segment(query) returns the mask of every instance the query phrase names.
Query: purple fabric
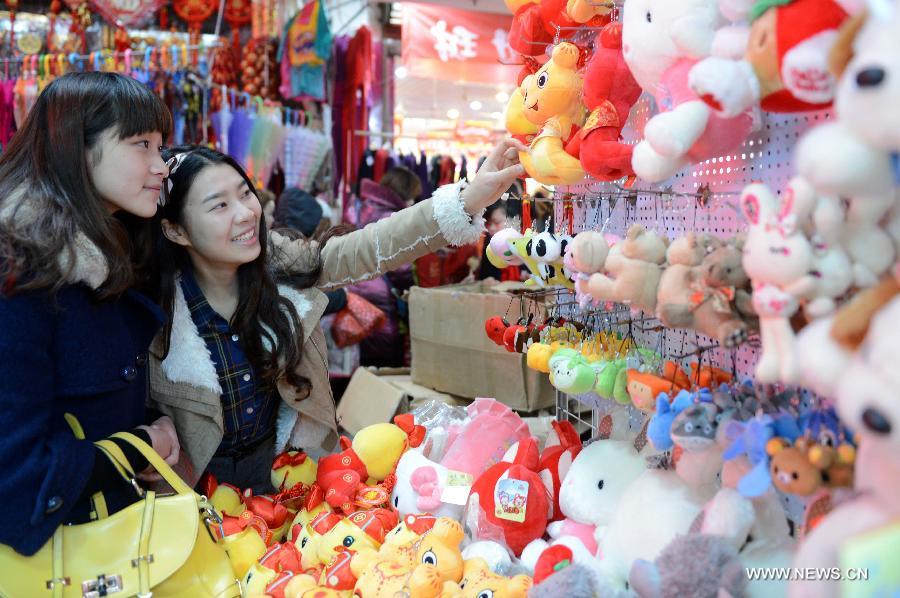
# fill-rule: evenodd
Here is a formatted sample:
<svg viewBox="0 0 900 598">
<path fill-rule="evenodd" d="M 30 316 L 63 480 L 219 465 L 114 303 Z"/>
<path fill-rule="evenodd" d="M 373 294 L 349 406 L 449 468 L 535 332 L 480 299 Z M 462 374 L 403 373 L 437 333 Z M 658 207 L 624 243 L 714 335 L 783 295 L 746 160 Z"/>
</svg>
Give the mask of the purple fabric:
<svg viewBox="0 0 900 598">
<path fill-rule="evenodd" d="M 389 216 L 393 213 L 407 207 L 407 201 L 390 189 L 377 184 L 367 178 L 361 182 L 360 197 L 362 203 L 359 226 L 363 227 L 368 224 Z"/>
<path fill-rule="evenodd" d="M 251 136 L 255 117 L 250 115 L 246 109 L 238 109 L 233 114 L 233 119 L 229 131 L 229 154 L 245 168 L 247 167 L 247 161 L 249 153 Z"/>
<path fill-rule="evenodd" d="M 335 175 L 333 181 L 335 195 L 340 193 L 340 185 L 345 174 L 346 163 L 345 146 L 345 137 L 346 133 L 343 129 L 344 82 L 346 78 L 346 55 L 351 38 L 346 35 L 336 37 L 333 48 L 334 84 L 332 118 L 332 128 L 333 146 L 336 159 Z"/>
</svg>

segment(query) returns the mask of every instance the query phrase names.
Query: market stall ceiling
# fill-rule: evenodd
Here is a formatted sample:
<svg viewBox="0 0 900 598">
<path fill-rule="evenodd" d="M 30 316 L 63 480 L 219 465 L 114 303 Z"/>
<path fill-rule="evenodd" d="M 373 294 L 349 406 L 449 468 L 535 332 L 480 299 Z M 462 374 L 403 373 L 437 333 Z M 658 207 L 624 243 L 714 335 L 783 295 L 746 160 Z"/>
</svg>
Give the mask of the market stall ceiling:
<svg viewBox="0 0 900 598">
<path fill-rule="evenodd" d="M 489 120 L 501 122 L 507 99 L 516 82 L 501 82 L 495 85 L 486 85 L 409 77 L 402 79 L 395 79 L 396 101 L 397 112 L 404 117 L 444 119 L 448 119 L 448 111 L 457 110 L 461 120 Z"/>
</svg>

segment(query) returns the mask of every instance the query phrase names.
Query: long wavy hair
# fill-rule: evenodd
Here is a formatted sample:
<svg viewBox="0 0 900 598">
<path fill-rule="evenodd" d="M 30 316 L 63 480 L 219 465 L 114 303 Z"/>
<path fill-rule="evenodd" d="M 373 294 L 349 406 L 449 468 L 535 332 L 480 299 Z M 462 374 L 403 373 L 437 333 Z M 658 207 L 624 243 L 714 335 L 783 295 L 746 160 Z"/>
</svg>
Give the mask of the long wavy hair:
<svg viewBox="0 0 900 598">
<path fill-rule="evenodd" d="M 54 293 L 67 283 L 75 263 L 77 234 L 82 233 L 99 249 L 108 269 L 108 276 L 97 292 L 99 299 L 116 297 L 136 283 L 151 255 L 147 244 L 136 240 L 150 231 L 151 221 L 121 211 L 111 216 L 90 177 L 88 159 L 98 160 L 98 141 L 107 130 L 114 129 L 120 139 L 158 131 L 166 139 L 172 128 L 172 118 L 164 103 L 148 88 L 126 76 L 103 72 L 71 73 L 55 80 L 40 94 L 25 121 L 0 158 L 0 287 L 8 294 L 26 290 L 49 289 Z"/>
<path fill-rule="evenodd" d="M 288 383 L 301 389 L 309 389 L 309 380 L 295 373 L 302 359 L 303 326 L 299 316 L 293 304 L 279 293 L 277 282 L 284 282 L 301 289 L 314 286 L 321 273 L 321 256 L 317 254 L 315 266 L 308 271 L 290 275 L 281 273 L 277 280 L 268 263 L 268 234 L 265 215 L 261 212 L 259 230 L 260 255 L 254 260 L 237 268 L 239 295 L 238 304 L 229 324 L 242 338 L 242 347 L 255 370 L 260 373 L 264 385 L 274 389 L 278 378 L 284 375 Z M 171 184 L 164 206 L 158 211 L 156 231 L 158 298 L 169 319 L 163 330 L 163 354 L 158 357 L 163 360 L 169 351 L 176 292 L 180 272 L 192 267 L 191 257 L 185 248 L 167 239 L 163 234 L 161 220 L 166 219 L 175 224 L 184 225 L 184 210 L 188 194 L 196 178 L 205 168 L 220 164 L 228 164 L 244 179 L 253 193 L 257 194 L 254 184 L 240 165 L 231 157 L 206 147 L 187 145 L 168 149 L 163 153 L 166 161 L 179 154 L 184 154 L 178 167 L 169 177 Z"/>
</svg>

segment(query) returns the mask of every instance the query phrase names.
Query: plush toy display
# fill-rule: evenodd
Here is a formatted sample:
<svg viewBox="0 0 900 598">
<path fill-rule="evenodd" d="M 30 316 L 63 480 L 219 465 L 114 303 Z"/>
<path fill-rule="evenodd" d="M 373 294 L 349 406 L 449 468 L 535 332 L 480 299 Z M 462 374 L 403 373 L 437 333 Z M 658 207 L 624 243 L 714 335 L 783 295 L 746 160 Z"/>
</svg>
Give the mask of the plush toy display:
<svg viewBox="0 0 900 598">
<path fill-rule="evenodd" d="M 633 146 L 621 142 L 621 133 L 632 107 L 640 95 L 641 90 L 624 61 L 622 53 L 622 27 L 620 23 L 613 23 L 605 27 L 598 35 L 593 56 L 586 66 L 584 76 L 584 104 L 590 113 L 580 133 L 581 137 L 580 156 L 582 166 L 587 173 L 597 180 L 608 181 L 635 176 L 631 165 Z"/>
<path fill-rule="evenodd" d="M 715 0 L 691 0 L 685 3 L 674 3 L 663 0 L 630 0 L 623 9 L 623 54 L 631 72 L 644 91 L 654 95 L 659 113 L 644 126 L 644 139 L 634 149 L 632 164 L 638 177 L 649 182 L 660 182 L 672 176 L 685 165 L 725 154 L 737 147 L 751 130 L 752 118 L 747 113 L 731 118 L 723 118 L 714 113 L 689 87 L 688 78 L 691 68 L 700 60 L 710 55 L 714 33 L 723 21 Z"/>
<path fill-rule="evenodd" d="M 398 416 L 395 420 L 396 424 L 374 424 L 359 431 L 352 441 L 342 437 L 343 452 L 325 457 L 319 461 L 316 483 L 323 490 L 325 500 L 332 508 L 340 508 L 347 514 L 360 506 L 360 491 L 387 478 L 394 470 L 402 455 L 408 448 L 419 446 L 424 438 L 425 429 L 415 425 L 411 416 Z M 388 500 L 390 492 L 383 492 L 385 504 Z"/>
<path fill-rule="evenodd" d="M 647 230 L 642 225 L 636 224 L 630 227 L 624 239 L 607 256 L 604 266 L 607 274 L 596 273 L 591 275 L 588 281 L 587 288 L 594 301 L 610 301 L 627 304 L 654 314 L 657 301 L 657 293 L 666 251 L 666 240 Z"/>
<path fill-rule="evenodd" d="M 886 544 L 878 545 L 879 540 L 890 542 L 890 526 L 900 518 L 900 503 L 896 496 L 896 487 L 900 480 L 900 462 L 897 457 L 898 435 L 896 423 L 900 414 L 894 396 L 896 372 L 891 356 L 898 350 L 897 322 L 900 317 L 900 285 L 892 276 L 873 289 L 867 290 L 831 318 L 824 320 L 831 334 L 818 338 L 819 344 L 812 354 L 802 355 L 803 360 L 815 361 L 826 354 L 843 355 L 842 374 L 835 385 L 825 389 L 836 398 L 836 406 L 842 420 L 857 432 L 859 441 L 856 462 L 855 488 L 863 492 L 858 497 L 840 504 L 805 537 L 794 560 L 794 567 L 853 567 L 878 562 L 888 567 L 888 554 L 896 554 Z M 841 585 L 813 581 L 790 584 L 790 595 L 798 597 L 835 597 L 841 594 Z M 868 579 L 873 588 L 886 591 L 896 585 L 886 577 L 888 568 L 876 579 Z M 832 348 L 822 347 L 822 343 L 831 344 Z"/>
<path fill-rule="evenodd" d="M 577 155 L 578 132 L 586 117 L 582 99 L 583 78 L 577 71 L 580 52 L 574 44 L 562 43 L 554 48 L 551 60 L 533 75 L 526 78 L 520 86 L 526 119 L 541 129 L 531 144 L 529 153 L 521 152 L 520 159 L 529 176 L 542 183 L 550 185 L 576 183 L 585 176 Z"/>
<path fill-rule="evenodd" d="M 414 565 L 410 567 L 382 553 L 369 550 L 359 552 L 352 561 L 351 568 L 357 579 L 353 595 L 362 598 L 391 598 L 404 591 L 423 598 L 439 598 L 445 582 L 459 583 L 463 576 L 464 565 L 459 546 L 465 536 L 460 522 L 447 518 L 439 518 L 433 527 L 421 537 L 416 550 Z"/>
<path fill-rule="evenodd" d="M 706 58 L 692 68 L 689 80 L 692 90 L 716 111 L 726 117 L 734 117 L 758 106 L 770 112 L 795 112 L 822 109 L 831 105 L 835 88 L 835 78 L 828 68 L 828 50 L 837 38 L 839 29 L 848 16 L 841 3 L 830 0 L 793 0 L 789 2 L 759 2 L 753 8 L 750 15 L 753 21 L 745 55 L 740 62 L 718 57 Z"/>
</svg>

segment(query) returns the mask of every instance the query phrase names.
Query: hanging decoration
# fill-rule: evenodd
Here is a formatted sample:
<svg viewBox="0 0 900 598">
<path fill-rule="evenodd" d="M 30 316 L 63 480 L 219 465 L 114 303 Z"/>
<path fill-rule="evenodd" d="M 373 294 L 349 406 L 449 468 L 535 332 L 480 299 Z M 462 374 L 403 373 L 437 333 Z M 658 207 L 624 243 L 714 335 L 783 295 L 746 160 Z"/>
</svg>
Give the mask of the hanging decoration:
<svg viewBox="0 0 900 598">
<path fill-rule="evenodd" d="M 166 4 L 165 0 L 92 0 L 91 5 L 107 22 L 115 24 L 118 28 L 138 28 L 146 24 L 156 11 Z"/>
<path fill-rule="evenodd" d="M 173 7 L 177 15 L 182 19 L 188 23 L 190 32 L 190 42 L 193 46 L 198 43 L 200 36 L 200 32 L 203 22 L 210 18 L 217 8 L 218 3 L 214 0 L 174 0 Z"/>
<path fill-rule="evenodd" d="M 18 6 L 18 0 L 6 0 L 6 5 L 9 11 L 10 17 L 10 41 L 9 48 L 15 48 L 15 13 Z"/>
<path fill-rule="evenodd" d="M 250 24 L 252 20 L 252 4 L 250 0 L 227 0 L 225 5 L 224 18 L 230 26 L 232 31 L 232 42 L 236 52 L 240 54 L 240 27 Z"/>
</svg>

